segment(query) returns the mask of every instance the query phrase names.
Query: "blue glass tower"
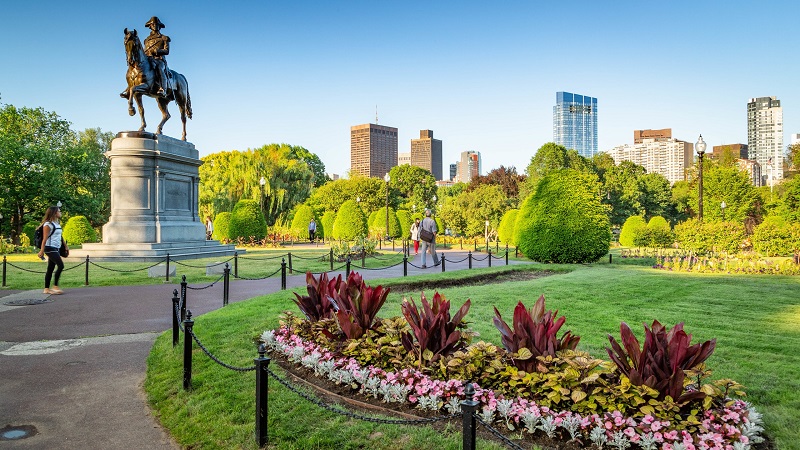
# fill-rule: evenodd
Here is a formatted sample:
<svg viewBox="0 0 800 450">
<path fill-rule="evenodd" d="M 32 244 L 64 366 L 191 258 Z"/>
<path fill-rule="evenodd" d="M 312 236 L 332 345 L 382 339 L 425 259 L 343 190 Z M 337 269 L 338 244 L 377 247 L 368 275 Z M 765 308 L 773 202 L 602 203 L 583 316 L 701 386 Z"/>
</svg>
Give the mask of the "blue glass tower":
<svg viewBox="0 0 800 450">
<path fill-rule="evenodd" d="M 574 149 L 581 155 L 588 158 L 592 157 L 598 152 L 597 129 L 597 98 L 564 92 L 556 92 L 556 104 L 553 108 L 553 141 L 569 149 Z"/>
</svg>

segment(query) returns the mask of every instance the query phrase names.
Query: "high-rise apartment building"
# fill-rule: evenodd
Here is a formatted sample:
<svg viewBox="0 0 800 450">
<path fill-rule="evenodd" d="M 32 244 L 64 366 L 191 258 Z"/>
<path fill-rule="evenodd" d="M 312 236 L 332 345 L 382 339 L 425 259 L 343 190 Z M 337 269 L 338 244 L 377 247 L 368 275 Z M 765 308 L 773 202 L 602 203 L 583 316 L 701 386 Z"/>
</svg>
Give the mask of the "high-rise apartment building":
<svg viewBox="0 0 800 450">
<path fill-rule="evenodd" d="M 358 173 L 371 177 L 377 177 L 382 178 L 393 167 L 397 165 L 398 159 L 398 137 L 397 128 L 373 124 L 364 124 L 351 127 L 351 172 Z"/>
<path fill-rule="evenodd" d="M 481 159 L 480 152 L 472 151 L 461 152 L 461 159 L 457 164 L 457 173 L 455 179 L 458 182 L 468 183 L 474 178 L 475 178 L 481 174 Z"/>
<path fill-rule="evenodd" d="M 685 179 L 686 170 L 693 162 L 693 144 L 675 139 L 660 139 L 646 138 L 639 144 L 618 146 L 607 152 L 613 158 L 616 164 L 626 160 L 644 167 L 648 173 L 658 173 L 667 178 L 671 184 Z"/>
<path fill-rule="evenodd" d="M 411 165 L 423 168 L 428 170 L 432 173 L 436 180 L 442 180 L 442 141 L 433 138 L 433 131 L 429 130 L 420 130 L 420 139 L 411 139 Z"/>
<path fill-rule="evenodd" d="M 783 121 L 782 108 L 779 100 L 775 97 L 761 97 L 750 99 L 747 105 L 748 147 L 748 159 L 754 160 L 760 164 L 764 178 L 764 184 L 771 185 L 780 181 L 783 177 L 783 162 L 784 158 L 783 137 Z"/>
<path fill-rule="evenodd" d="M 643 130 L 634 130 L 634 144 L 638 144 L 643 143 L 643 139 L 653 139 L 657 140 L 672 139 L 671 127 L 666 129 L 654 130 L 649 129 Z"/>
<path fill-rule="evenodd" d="M 799 143 L 800 143 L 800 134 L 794 133 L 795 134 L 791 134 L 791 145 L 795 145 Z"/>
<path fill-rule="evenodd" d="M 411 153 L 409 152 L 399 152 L 398 155 L 398 159 L 397 164 L 400 165 L 411 165 Z"/>
<path fill-rule="evenodd" d="M 454 163 L 449 165 L 449 180 L 455 180 L 457 174 L 457 170 L 458 164 Z"/>
<path fill-rule="evenodd" d="M 553 108 L 553 141 L 569 149 L 573 149 L 586 158 L 594 156 L 598 151 L 597 130 L 597 102 L 596 98 L 565 92 L 556 92 L 556 104 Z"/>
</svg>

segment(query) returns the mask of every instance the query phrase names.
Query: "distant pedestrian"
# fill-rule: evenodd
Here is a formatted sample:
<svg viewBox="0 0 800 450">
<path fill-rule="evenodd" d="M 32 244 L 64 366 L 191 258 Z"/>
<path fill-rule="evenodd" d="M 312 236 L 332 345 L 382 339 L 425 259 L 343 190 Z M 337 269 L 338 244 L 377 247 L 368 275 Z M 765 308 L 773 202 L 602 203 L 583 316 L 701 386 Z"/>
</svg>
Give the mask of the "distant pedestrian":
<svg viewBox="0 0 800 450">
<path fill-rule="evenodd" d="M 410 231 L 411 239 L 414 243 L 414 254 L 417 255 L 419 250 L 419 236 L 420 220 L 417 218 L 411 226 Z"/>
<path fill-rule="evenodd" d="M 312 218 L 308 226 L 309 240 L 310 242 L 314 242 L 315 238 L 316 228 L 316 223 L 314 219 Z"/>
<path fill-rule="evenodd" d="M 436 244 L 435 239 L 438 228 L 435 221 L 431 217 L 431 211 L 427 209 L 425 211 L 425 217 L 420 225 L 420 230 L 425 230 L 431 233 L 431 237 L 430 241 L 426 241 L 422 235 L 422 269 L 427 268 L 426 263 L 426 250 L 428 250 L 432 257 L 434 266 L 439 265 L 439 259 L 436 253 Z"/>
<path fill-rule="evenodd" d="M 207 240 L 211 240 L 214 229 L 213 224 L 211 217 L 212 216 L 207 216 L 206 221 L 206 236 Z"/>
<path fill-rule="evenodd" d="M 47 256 L 48 263 L 44 281 L 44 294 L 62 294 L 63 290 L 58 286 L 60 277 L 64 267 L 64 263 L 61 257 L 62 245 L 64 248 L 64 252 L 68 251 L 66 244 L 62 238 L 62 229 L 60 225 L 60 219 L 62 215 L 59 207 L 52 206 L 47 209 L 42 222 L 42 243 L 38 255 L 42 259 Z M 54 282 L 51 290 L 51 278 Z"/>
</svg>

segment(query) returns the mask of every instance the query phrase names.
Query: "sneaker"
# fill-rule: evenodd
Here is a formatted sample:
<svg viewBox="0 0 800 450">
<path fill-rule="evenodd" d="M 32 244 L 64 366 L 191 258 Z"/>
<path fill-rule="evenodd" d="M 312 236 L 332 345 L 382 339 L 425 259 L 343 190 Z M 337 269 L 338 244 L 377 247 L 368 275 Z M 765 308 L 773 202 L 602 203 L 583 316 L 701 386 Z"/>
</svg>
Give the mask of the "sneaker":
<svg viewBox="0 0 800 450">
<path fill-rule="evenodd" d="M 428 267 L 424 264 L 420 267 L 422 267 L 422 269 L 426 269 Z"/>
<path fill-rule="evenodd" d="M 59 286 L 54 286 L 54 287 L 50 289 L 51 293 L 57 295 L 63 294 L 63 290 L 58 287 Z"/>
<path fill-rule="evenodd" d="M 52 289 L 46 288 L 44 288 L 43 293 L 43 294 L 52 295 L 53 293 L 54 292 L 50 290 Z"/>
</svg>

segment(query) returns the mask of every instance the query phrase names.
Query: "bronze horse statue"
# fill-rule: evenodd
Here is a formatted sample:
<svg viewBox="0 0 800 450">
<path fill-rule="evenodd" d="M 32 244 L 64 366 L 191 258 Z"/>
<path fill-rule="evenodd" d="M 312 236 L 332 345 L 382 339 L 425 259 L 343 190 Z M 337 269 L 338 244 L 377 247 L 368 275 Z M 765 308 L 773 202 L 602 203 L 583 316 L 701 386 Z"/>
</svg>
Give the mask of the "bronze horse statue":
<svg viewBox="0 0 800 450">
<path fill-rule="evenodd" d="M 133 105 L 133 99 L 137 103 L 141 120 L 141 126 L 139 131 L 144 131 L 146 126 L 142 97 L 144 95 L 155 98 L 162 113 L 162 119 L 157 128 L 156 133 L 162 135 L 162 128 L 166 121 L 171 117 L 167 109 L 169 102 L 175 100 L 180 110 L 183 127 L 182 140 L 186 141 L 186 118 L 192 118 L 191 101 L 188 88 L 188 83 L 185 76 L 173 70 L 169 70 L 173 81 L 171 88 L 163 87 L 167 93 L 166 97 L 158 95 L 159 86 L 155 81 L 157 67 L 152 57 L 146 55 L 136 30 L 129 32 L 126 27 L 124 41 L 128 67 L 126 76 L 128 87 L 119 95 L 128 100 L 128 111 L 130 116 L 136 115 L 136 111 Z"/>
</svg>

